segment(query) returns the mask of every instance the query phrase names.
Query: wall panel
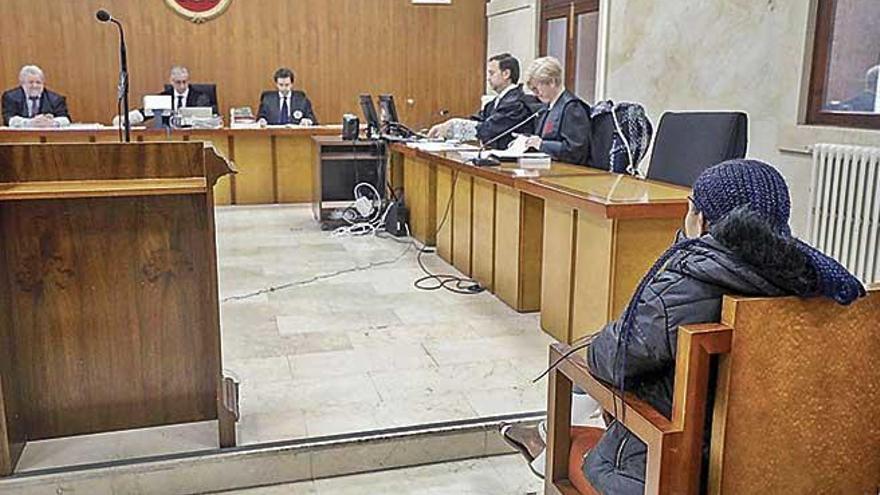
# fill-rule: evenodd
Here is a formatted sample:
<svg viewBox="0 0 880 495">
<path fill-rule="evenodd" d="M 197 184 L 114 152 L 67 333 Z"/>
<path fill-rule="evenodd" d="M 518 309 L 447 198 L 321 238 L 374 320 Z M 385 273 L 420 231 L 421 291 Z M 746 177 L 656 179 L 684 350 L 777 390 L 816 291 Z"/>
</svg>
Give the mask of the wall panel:
<svg viewBox="0 0 880 495">
<path fill-rule="evenodd" d="M 233 0 L 228 10 L 218 18 L 198 26 L 172 12 L 162 0 L 4 0 L 0 28 L 5 37 L 0 45 L 0 80 L 4 89 L 16 86 L 19 67 L 27 63 L 39 64 L 47 74 L 47 86 L 66 95 L 71 113 L 77 121 L 108 123 L 115 112 L 115 97 L 118 68 L 116 28 L 96 22 L 94 12 L 103 7 L 125 23 L 129 55 L 132 106 L 138 105 L 143 95 L 158 91 L 167 80 L 169 67 L 176 63 L 189 65 L 193 82 L 217 82 L 221 109 L 226 119 L 230 105 L 257 107 L 260 91 L 273 88 L 271 74 L 278 66 L 289 66 L 297 72 L 296 86 L 309 94 L 321 122 L 339 122 L 344 111 L 360 114 L 356 96 L 363 92 L 395 94 L 401 120 L 420 127 L 439 120 L 439 110 L 448 110 L 453 114 L 470 114 L 477 106 L 485 83 L 484 62 L 486 27 L 485 0 L 457 0 L 447 6 L 412 5 L 408 0 Z"/>
</svg>

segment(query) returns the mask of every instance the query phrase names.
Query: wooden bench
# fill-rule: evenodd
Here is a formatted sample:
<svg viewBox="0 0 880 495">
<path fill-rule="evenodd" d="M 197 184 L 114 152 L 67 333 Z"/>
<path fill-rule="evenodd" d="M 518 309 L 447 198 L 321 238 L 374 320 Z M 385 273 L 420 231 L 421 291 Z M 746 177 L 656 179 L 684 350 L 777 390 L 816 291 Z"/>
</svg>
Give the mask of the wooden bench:
<svg viewBox="0 0 880 495">
<path fill-rule="evenodd" d="M 880 484 L 880 288 L 873 287 L 866 297 L 846 307 L 824 299 L 725 297 L 720 324 L 687 325 L 679 328 L 672 415 L 669 419 L 631 394 L 624 396 L 625 415 L 619 399 L 608 386 L 589 375 L 582 351 L 565 359 L 549 376 L 546 494 L 579 494 L 569 481 L 571 384 L 576 384 L 596 399 L 608 413 L 617 412 L 624 425 L 647 444 L 646 494 L 699 494 L 705 414 L 712 414 L 708 490 L 709 494 L 877 494 Z M 718 375 L 713 409 L 707 412 L 710 369 L 717 354 Z M 550 363 L 557 361 L 570 348 L 562 343 L 550 347 Z"/>
</svg>

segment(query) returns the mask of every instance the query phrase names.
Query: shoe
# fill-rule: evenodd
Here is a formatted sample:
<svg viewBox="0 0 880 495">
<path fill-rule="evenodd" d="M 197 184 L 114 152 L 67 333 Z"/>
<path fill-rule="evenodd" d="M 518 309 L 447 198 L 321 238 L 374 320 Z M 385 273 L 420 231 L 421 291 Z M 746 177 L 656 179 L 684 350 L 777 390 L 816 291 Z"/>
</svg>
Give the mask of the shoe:
<svg viewBox="0 0 880 495">
<path fill-rule="evenodd" d="M 533 456 L 530 452 L 527 446 L 510 436 L 510 433 L 513 427 L 518 425 L 503 423 L 500 428 L 500 432 L 505 442 L 519 452 L 526 459 L 530 469 L 539 478 L 544 479 L 544 474 L 545 454 L 546 448 L 542 449 L 538 456 Z"/>
</svg>

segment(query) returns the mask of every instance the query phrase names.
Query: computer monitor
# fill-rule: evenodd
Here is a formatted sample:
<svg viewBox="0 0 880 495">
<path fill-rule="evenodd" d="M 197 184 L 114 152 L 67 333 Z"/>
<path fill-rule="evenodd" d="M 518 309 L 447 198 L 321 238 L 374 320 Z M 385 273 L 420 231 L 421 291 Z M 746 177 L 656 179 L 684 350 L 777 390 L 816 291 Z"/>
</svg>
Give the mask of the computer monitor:
<svg viewBox="0 0 880 495">
<path fill-rule="evenodd" d="M 388 94 L 383 95 L 379 95 L 380 115 L 380 119 L 383 124 L 392 123 L 399 123 L 399 118 L 396 110 L 396 106 L 392 95 Z"/>
<path fill-rule="evenodd" d="M 371 134 L 380 132 L 381 129 L 380 124 L 372 98 L 371 94 L 361 94 L 359 98 L 360 100 L 360 105 L 365 119 L 368 126 L 368 132 Z"/>
</svg>

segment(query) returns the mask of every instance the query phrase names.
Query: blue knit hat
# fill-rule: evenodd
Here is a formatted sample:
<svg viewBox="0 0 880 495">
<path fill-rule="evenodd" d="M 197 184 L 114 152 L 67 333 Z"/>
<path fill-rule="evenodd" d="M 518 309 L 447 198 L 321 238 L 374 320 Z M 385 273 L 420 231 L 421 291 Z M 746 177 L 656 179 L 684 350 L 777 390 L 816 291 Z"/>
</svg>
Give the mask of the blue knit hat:
<svg viewBox="0 0 880 495">
<path fill-rule="evenodd" d="M 739 159 L 723 162 L 704 171 L 696 180 L 693 187 L 693 200 L 695 208 L 703 213 L 705 219 L 711 224 L 717 223 L 734 210 L 745 208 L 765 219 L 779 236 L 791 237 L 789 223 L 791 206 L 788 188 L 783 177 L 774 167 L 758 160 Z M 863 285 L 838 262 L 799 240 L 795 240 L 798 248 L 808 258 L 818 277 L 818 285 L 813 293 L 798 294 L 802 296 L 822 295 L 831 298 L 842 304 L 847 304 L 866 294 Z"/>
</svg>

